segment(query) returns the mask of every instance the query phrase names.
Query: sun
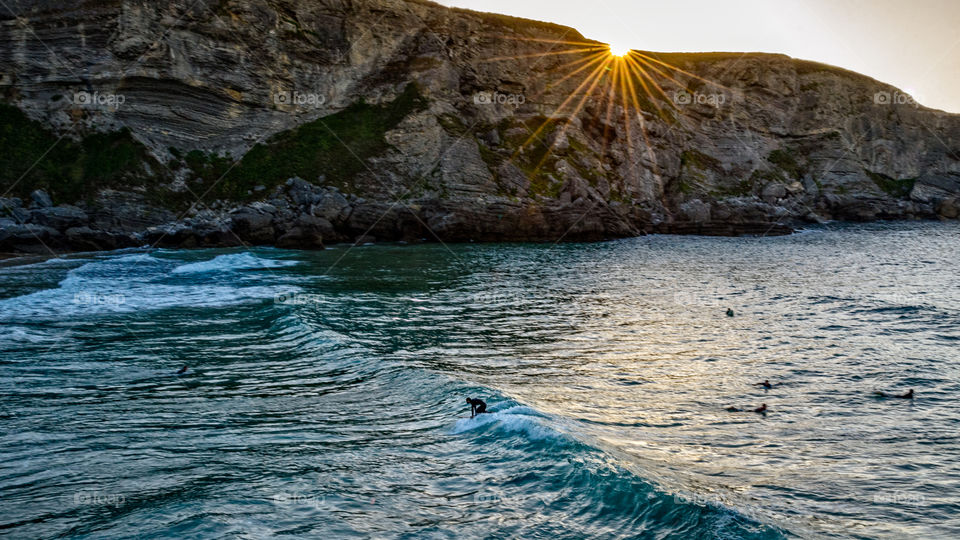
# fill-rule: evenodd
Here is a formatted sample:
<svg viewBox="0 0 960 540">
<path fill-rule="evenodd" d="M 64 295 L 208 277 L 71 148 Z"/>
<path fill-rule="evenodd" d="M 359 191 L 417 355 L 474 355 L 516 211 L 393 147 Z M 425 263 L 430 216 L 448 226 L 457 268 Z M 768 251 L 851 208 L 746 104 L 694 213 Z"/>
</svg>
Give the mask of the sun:
<svg viewBox="0 0 960 540">
<path fill-rule="evenodd" d="M 614 43 L 610 43 L 608 46 L 611 55 L 618 57 L 626 57 L 630 52 L 632 48 L 624 46 L 622 44 Z"/>
</svg>

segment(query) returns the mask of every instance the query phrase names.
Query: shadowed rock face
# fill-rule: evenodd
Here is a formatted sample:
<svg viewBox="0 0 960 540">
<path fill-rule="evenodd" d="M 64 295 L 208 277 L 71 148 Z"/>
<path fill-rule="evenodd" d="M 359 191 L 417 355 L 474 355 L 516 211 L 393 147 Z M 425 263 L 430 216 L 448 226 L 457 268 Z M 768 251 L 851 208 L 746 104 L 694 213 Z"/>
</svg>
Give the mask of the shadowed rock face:
<svg viewBox="0 0 960 540">
<path fill-rule="evenodd" d="M 960 117 L 916 106 L 900 91 L 855 73 L 779 55 L 633 53 L 631 62 L 613 61 L 571 28 L 402 0 L 214 0 L 155 2 L 124 0 L 70 3 L 27 0 L 0 15 L 0 81 L 5 99 L 55 134 L 75 139 L 126 128 L 156 161 L 125 176 L 131 184 L 91 185 L 84 197 L 61 195 L 55 182 L 33 187 L 30 174 L 10 189 L 0 207 L 0 250 L 91 249 L 148 243 L 192 246 L 252 243 L 319 248 L 324 242 L 371 240 L 515 241 L 595 240 L 657 232 L 704 234 L 780 234 L 799 224 L 830 219 L 850 220 L 956 218 L 960 188 Z M 189 151 L 239 158 L 260 142 L 263 155 L 283 156 L 281 164 L 247 158 L 233 167 L 212 168 L 206 180 Z M 43 186 L 64 209 L 43 209 L 25 194 Z M 167 190 L 196 205 L 165 208 L 149 190 Z M 390 117 L 412 87 L 416 105 Z"/>
</svg>

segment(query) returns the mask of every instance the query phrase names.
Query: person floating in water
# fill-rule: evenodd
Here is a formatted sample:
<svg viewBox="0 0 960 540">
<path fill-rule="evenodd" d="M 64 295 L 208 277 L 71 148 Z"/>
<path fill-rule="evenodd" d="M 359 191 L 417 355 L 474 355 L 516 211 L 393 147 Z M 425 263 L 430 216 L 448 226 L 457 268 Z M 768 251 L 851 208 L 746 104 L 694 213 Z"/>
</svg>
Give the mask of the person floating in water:
<svg viewBox="0 0 960 540">
<path fill-rule="evenodd" d="M 730 308 L 727 309 L 726 315 L 729 317 L 733 317 L 735 316 L 735 312 Z"/>
<path fill-rule="evenodd" d="M 466 398 L 466 402 L 471 405 L 471 419 L 480 414 L 487 413 L 486 408 L 486 403 L 480 399 L 470 398 Z"/>
<path fill-rule="evenodd" d="M 179 375 L 183 375 L 188 371 L 189 367 L 185 365 L 175 373 L 179 376 Z"/>
<path fill-rule="evenodd" d="M 769 380 L 765 380 L 765 381 L 760 383 L 756 383 L 752 386 L 761 386 L 765 388 L 766 389 L 770 389 L 773 387 L 773 383 L 772 385 Z"/>
<path fill-rule="evenodd" d="M 904 394 L 900 395 L 895 395 L 887 394 L 884 392 L 876 392 L 876 396 L 887 398 L 887 397 L 905 399 L 914 399 L 914 391 L 915 390 L 911 389 Z"/>
<path fill-rule="evenodd" d="M 764 414 L 767 412 L 767 404 L 763 403 L 762 406 L 751 411 L 755 413 Z M 749 412 L 735 407 L 730 407 L 726 409 L 729 412 Z"/>
</svg>

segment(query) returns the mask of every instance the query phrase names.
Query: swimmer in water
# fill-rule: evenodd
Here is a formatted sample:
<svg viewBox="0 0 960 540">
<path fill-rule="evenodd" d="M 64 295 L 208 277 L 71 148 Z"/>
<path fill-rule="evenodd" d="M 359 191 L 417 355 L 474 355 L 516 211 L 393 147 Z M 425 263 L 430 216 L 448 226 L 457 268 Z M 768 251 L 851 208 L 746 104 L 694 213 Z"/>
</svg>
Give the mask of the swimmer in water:
<svg viewBox="0 0 960 540">
<path fill-rule="evenodd" d="M 188 371 L 189 367 L 188 366 L 184 366 L 179 370 L 178 370 L 176 374 L 179 376 L 184 374 Z"/>
<path fill-rule="evenodd" d="M 887 394 L 883 392 L 876 392 L 877 396 L 886 398 L 888 397 L 904 399 L 914 399 L 914 391 L 915 390 L 911 389 L 904 394 L 900 395 L 895 395 Z"/>
<path fill-rule="evenodd" d="M 727 309 L 726 315 L 729 317 L 734 317 L 735 315 L 734 311 L 730 308 Z"/>
<path fill-rule="evenodd" d="M 770 389 L 773 387 L 773 383 L 772 385 L 769 380 L 765 380 L 764 382 L 759 383 L 755 383 L 754 386 L 761 386 L 765 388 L 766 389 Z"/>
<path fill-rule="evenodd" d="M 761 407 L 760 407 L 749 412 L 764 414 L 767 412 L 767 404 L 763 403 Z M 734 407 L 730 407 L 726 409 L 729 412 L 748 412 L 744 410 Z"/>
<path fill-rule="evenodd" d="M 466 402 L 471 405 L 471 419 L 480 414 L 486 413 L 486 403 L 480 399 L 470 398 L 466 398 Z"/>
</svg>

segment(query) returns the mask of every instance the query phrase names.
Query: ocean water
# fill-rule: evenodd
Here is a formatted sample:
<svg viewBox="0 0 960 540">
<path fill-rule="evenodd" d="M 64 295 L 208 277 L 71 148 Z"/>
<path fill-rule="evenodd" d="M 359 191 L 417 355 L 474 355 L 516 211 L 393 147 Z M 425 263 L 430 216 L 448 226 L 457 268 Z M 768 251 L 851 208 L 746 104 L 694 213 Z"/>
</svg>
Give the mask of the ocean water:
<svg viewBox="0 0 960 540">
<path fill-rule="evenodd" d="M 15 538 L 258 538 L 287 537 L 370 538 L 941 538 L 960 537 L 960 229 L 954 223 L 828 226 L 781 238 L 648 237 L 597 244 L 541 245 L 386 245 L 307 252 L 277 250 L 125 251 L 0 262 L 0 535 Z M 470 420 L 466 396 L 485 399 L 493 413 Z M 899 392 L 916 389 L 915 401 L 877 398 L 874 391 Z M 728 412 L 727 407 L 750 409 L 768 403 L 768 414 Z M 769 391 L 752 385 L 766 378 L 777 384 Z"/>
</svg>

